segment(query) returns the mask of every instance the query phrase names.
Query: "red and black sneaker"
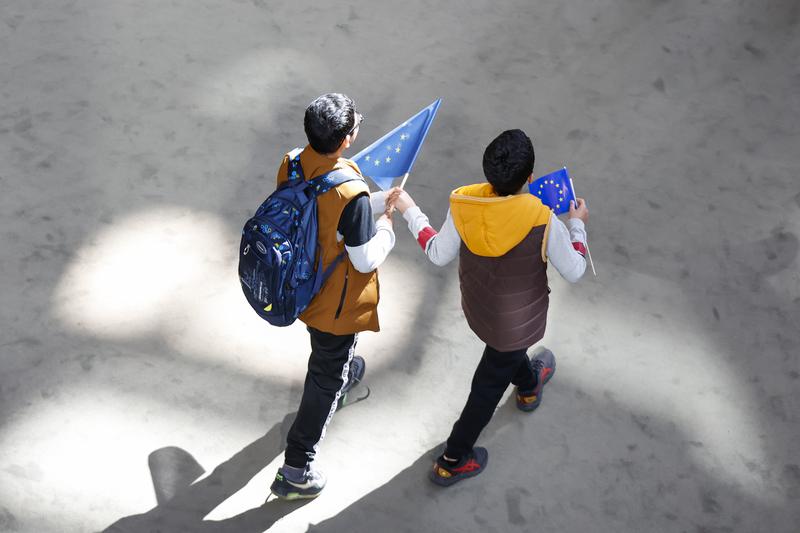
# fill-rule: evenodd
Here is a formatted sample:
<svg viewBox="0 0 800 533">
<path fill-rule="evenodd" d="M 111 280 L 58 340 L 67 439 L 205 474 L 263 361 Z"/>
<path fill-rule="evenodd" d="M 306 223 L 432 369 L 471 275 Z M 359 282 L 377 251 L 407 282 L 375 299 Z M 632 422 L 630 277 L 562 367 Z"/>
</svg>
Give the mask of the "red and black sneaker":
<svg viewBox="0 0 800 533">
<path fill-rule="evenodd" d="M 470 454 L 463 458 L 457 463 L 453 465 L 448 464 L 441 455 L 434 463 L 432 469 L 429 473 L 429 479 L 434 483 L 441 486 L 449 486 L 464 479 L 475 476 L 482 472 L 488 462 L 488 451 L 482 447 L 474 447 Z"/>
<path fill-rule="evenodd" d="M 554 355 L 550 350 L 545 348 L 542 352 L 535 356 L 530 362 L 531 368 L 538 378 L 537 385 L 533 390 L 523 391 L 517 388 L 516 395 L 516 405 L 520 410 L 528 412 L 534 411 L 541 403 L 544 385 L 551 379 L 555 372 L 556 366 Z"/>
</svg>

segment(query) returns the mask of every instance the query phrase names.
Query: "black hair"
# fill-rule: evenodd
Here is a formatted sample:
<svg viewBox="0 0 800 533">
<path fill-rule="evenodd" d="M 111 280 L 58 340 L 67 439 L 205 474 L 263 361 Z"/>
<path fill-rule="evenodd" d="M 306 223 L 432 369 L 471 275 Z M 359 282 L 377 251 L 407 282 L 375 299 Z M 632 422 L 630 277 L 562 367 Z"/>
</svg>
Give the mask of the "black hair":
<svg viewBox="0 0 800 533">
<path fill-rule="evenodd" d="M 356 124 L 356 106 L 352 99 L 342 93 L 328 93 L 318 97 L 310 103 L 305 112 L 304 127 L 309 143 L 314 150 L 321 154 L 330 154 L 336 152 L 347 135 L 352 131 Z"/>
<path fill-rule="evenodd" d="M 485 150 L 483 157 L 483 170 L 487 181 L 491 184 L 498 195 L 504 196 L 516 193 L 522 188 L 528 178 L 532 174 L 535 158 L 533 146 L 530 138 L 522 131 L 518 129 L 504 131 L 489 144 Z"/>
</svg>

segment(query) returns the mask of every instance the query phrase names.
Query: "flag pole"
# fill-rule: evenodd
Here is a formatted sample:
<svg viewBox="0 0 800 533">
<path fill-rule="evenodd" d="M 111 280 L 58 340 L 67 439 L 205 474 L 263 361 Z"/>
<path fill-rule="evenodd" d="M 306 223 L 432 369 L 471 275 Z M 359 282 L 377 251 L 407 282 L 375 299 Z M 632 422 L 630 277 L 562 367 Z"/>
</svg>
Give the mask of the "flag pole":
<svg viewBox="0 0 800 533">
<path fill-rule="evenodd" d="M 594 276 L 597 277 L 590 250 L 587 241 L 586 245 L 588 258 L 589 258 L 589 262 Z M 578 197 L 574 187 L 574 182 L 570 177 L 570 184 L 572 187 L 572 191 L 575 197 L 576 208 L 578 207 L 577 204 Z"/>
<path fill-rule="evenodd" d="M 409 175 L 409 172 L 406 172 L 403 178 L 399 187 L 402 191 L 403 190 Z M 389 212 L 393 214 L 395 210 L 395 206 L 392 206 Z"/>
</svg>

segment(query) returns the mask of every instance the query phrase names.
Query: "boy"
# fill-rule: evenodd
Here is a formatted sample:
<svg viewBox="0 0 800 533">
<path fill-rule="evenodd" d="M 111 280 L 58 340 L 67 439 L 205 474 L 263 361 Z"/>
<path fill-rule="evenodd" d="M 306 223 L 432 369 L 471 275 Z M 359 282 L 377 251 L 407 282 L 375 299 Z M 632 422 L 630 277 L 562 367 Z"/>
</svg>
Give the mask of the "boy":
<svg viewBox="0 0 800 533">
<path fill-rule="evenodd" d="M 363 116 L 359 114 L 353 101 L 343 94 L 331 93 L 316 98 L 305 110 L 304 127 L 309 143 L 302 151 L 297 150 L 285 155 L 277 176 L 278 185 L 288 179 L 289 163 L 299 153 L 300 166 L 307 180 L 334 170 L 350 172 L 361 179 L 343 183 L 318 197 L 318 253 L 322 254 L 322 268 L 326 269 L 341 252 L 347 252 L 300 318 L 307 326 L 311 342 L 311 351 L 303 394 L 296 418 L 288 433 L 284 465 L 278 470 L 270 492 L 283 499 L 315 498 L 325 486 L 325 476 L 313 466 L 313 460 L 340 399 L 364 374 L 365 366 L 363 358 L 353 355 L 359 331 L 379 331 L 377 308 L 379 298 L 377 268 L 387 257 L 395 242 L 391 217 L 385 213 L 385 193 L 371 195 L 356 163 L 340 156 L 355 142 Z M 384 212 L 377 222 L 373 222 L 373 210 Z"/>
<path fill-rule="evenodd" d="M 429 225 L 429 221 L 407 193 L 398 189 L 390 193 L 388 203 L 401 210 L 411 232 L 432 262 L 441 266 L 460 256 L 459 271 L 463 310 L 470 327 L 487 346 L 475 372 L 468 400 L 448 439 L 444 453 L 436 459 L 428 477 L 436 484 L 446 486 L 479 474 L 488 462 L 488 450 L 474 445 L 482 429 L 488 424 L 501 397 L 510 383 L 516 386 L 516 405 L 521 411 L 531 412 L 540 405 L 544 386 L 556 370 L 553 353 L 546 349 L 531 360 L 526 350 L 542 338 L 545 330 L 549 291 L 546 272 L 548 259 L 565 279 L 575 283 L 585 272 L 586 234 L 584 225 L 588 220 L 588 210 L 583 199 L 570 205 L 569 219 L 566 226 L 536 197 L 528 193 L 528 185 L 533 179 L 534 150 L 531 141 L 521 130 L 510 130 L 502 133 L 488 145 L 483 156 L 483 170 L 488 183 L 465 186 L 452 192 L 446 221 L 438 233 Z"/>
</svg>

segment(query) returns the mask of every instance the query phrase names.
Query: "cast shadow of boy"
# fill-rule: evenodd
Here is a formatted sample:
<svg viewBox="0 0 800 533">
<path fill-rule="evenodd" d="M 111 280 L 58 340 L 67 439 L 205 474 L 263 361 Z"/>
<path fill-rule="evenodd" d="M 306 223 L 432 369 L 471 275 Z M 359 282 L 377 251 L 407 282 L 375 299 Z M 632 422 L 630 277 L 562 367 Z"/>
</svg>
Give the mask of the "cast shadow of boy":
<svg viewBox="0 0 800 533">
<path fill-rule="evenodd" d="M 441 506 L 453 506 L 454 501 L 463 502 L 486 498 L 491 489 L 486 483 L 472 483 L 454 486 L 445 490 L 427 480 L 427 475 L 437 456 L 442 453 L 444 446 L 442 442 L 424 453 L 409 466 L 397 474 L 387 483 L 361 498 L 332 517 L 308 528 L 307 532 L 355 532 L 378 531 L 407 532 L 442 531 L 442 519 Z M 482 434 L 484 439 L 492 440 L 514 426 L 518 426 L 525 421 L 515 406 L 515 397 L 512 393 L 503 404 L 499 405 L 491 421 Z"/>
<path fill-rule="evenodd" d="M 265 531 L 278 520 L 302 506 L 310 500 L 291 502 L 272 500 L 238 515 L 221 521 L 203 520 L 213 509 L 242 488 L 274 458 L 283 451 L 287 433 L 296 412 L 287 415 L 264 435 L 215 468 L 209 476 L 193 484 L 186 485 L 204 472 L 188 453 L 176 448 L 166 448 L 151 454 L 150 465 L 158 502 L 156 507 L 145 513 L 122 518 L 107 528 L 103 533 L 161 533 L 186 532 L 241 533 Z M 188 483 L 181 483 L 180 478 L 184 479 Z M 173 490 L 173 485 L 179 486 Z"/>
<path fill-rule="evenodd" d="M 548 412 L 531 416 L 518 412 L 513 394 L 500 406 L 481 437 L 482 444 L 496 451 L 484 474 L 448 488 L 436 487 L 426 476 L 443 444 L 428 450 L 394 477 L 328 519 L 309 526 L 307 532 L 334 533 L 390 532 L 394 533 L 488 531 L 794 531 L 796 511 L 775 511 L 740 484 L 733 484 L 702 464 L 703 443 L 668 417 L 659 416 L 648 410 L 618 403 L 611 394 L 588 395 L 572 382 L 556 382 L 557 389 L 548 392 Z M 800 494 L 800 483 L 789 475 L 784 481 L 795 494 Z M 641 425 L 630 424 L 630 420 L 639 420 Z"/>
</svg>

